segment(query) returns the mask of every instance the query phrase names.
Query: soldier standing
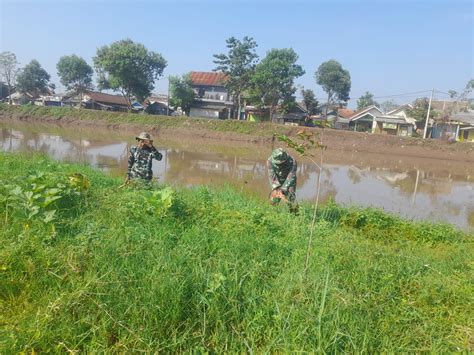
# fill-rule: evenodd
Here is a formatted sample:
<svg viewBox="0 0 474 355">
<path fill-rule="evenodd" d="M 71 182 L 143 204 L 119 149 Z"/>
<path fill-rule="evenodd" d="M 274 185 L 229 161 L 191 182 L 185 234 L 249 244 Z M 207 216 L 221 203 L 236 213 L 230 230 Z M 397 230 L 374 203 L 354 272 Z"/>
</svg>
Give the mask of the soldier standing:
<svg viewBox="0 0 474 355">
<path fill-rule="evenodd" d="M 128 159 L 127 181 L 131 179 L 142 179 L 148 182 L 152 180 L 153 175 L 152 168 L 152 160 L 155 159 L 159 161 L 162 160 L 162 155 L 153 145 L 153 138 L 148 132 L 143 132 L 135 138 L 138 142 L 137 146 L 131 148 Z"/>
<path fill-rule="evenodd" d="M 269 181 L 272 190 L 270 194 L 270 199 L 272 204 L 277 204 L 282 200 L 287 201 L 290 205 L 290 209 L 294 210 L 297 209 L 296 196 L 296 188 L 297 178 L 296 174 L 297 168 L 297 163 L 295 159 L 289 155 L 286 151 L 281 148 L 276 148 L 268 159 L 267 164 L 269 175 Z"/>
</svg>

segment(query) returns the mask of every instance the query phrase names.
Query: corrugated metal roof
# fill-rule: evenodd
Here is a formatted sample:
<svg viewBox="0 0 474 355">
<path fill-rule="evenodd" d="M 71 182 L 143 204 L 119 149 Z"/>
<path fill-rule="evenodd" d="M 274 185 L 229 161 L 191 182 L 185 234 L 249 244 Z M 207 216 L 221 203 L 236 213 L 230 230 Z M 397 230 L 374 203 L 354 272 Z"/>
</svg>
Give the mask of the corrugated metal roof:
<svg viewBox="0 0 474 355">
<path fill-rule="evenodd" d="M 374 119 L 378 122 L 386 123 L 405 124 L 410 124 L 402 118 L 399 118 L 395 116 L 390 117 L 384 116 L 378 116 Z"/>
<path fill-rule="evenodd" d="M 107 104 L 120 105 L 128 106 L 127 100 L 122 96 L 120 95 L 112 95 L 104 93 L 94 92 L 90 92 L 90 91 L 85 93 L 85 95 L 89 96 L 91 100 L 98 102 Z"/>
<path fill-rule="evenodd" d="M 459 112 L 450 116 L 449 119 L 451 121 L 458 121 L 467 124 L 474 125 L 474 110 L 469 110 L 466 112 Z"/>
<path fill-rule="evenodd" d="M 220 72 L 191 72 L 191 80 L 194 85 L 220 86 L 223 86 L 226 78 L 225 74 Z"/>
</svg>

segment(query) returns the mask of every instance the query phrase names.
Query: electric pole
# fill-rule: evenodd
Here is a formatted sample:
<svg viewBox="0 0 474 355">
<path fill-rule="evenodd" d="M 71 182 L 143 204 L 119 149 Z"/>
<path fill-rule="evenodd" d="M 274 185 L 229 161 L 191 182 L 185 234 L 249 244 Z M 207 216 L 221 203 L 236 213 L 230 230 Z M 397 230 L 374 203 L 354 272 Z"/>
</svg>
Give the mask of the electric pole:
<svg viewBox="0 0 474 355">
<path fill-rule="evenodd" d="M 432 89 L 432 90 L 429 101 L 428 110 L 425 123 L 424 131 L 423 135 L 423 139 L 426 139 L 427 130 L 428 126 L 429 117 L 430 113 L 431 105 L 434 92 L 434 89 Z"/>
<path fill-rule="evenodd" d="M 168 75 L 168 85 L 167 102 L 167 116 L 169 116 L 169 112 L 170 98 L 170 75 Z"/>
</svg>

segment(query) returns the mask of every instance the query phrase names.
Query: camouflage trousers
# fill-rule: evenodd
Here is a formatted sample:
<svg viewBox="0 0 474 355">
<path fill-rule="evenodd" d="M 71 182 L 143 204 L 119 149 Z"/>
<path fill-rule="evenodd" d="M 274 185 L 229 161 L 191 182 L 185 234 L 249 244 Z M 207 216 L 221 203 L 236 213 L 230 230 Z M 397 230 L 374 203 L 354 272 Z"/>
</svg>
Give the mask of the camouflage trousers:
<svg viewBox="0 0 474 355">
<path fill-rule="evenodd" d="M 298 204 L 296 200 L 296 186 L 290 186 L 288 189 L 284 199 L 276 197 L 272 197 L 270 192 L 270 203 L 273 205 L 277 205 L 283 200 L 288 206 L 291 212 L 297 212 L 298 210 Z"/>
</svg>

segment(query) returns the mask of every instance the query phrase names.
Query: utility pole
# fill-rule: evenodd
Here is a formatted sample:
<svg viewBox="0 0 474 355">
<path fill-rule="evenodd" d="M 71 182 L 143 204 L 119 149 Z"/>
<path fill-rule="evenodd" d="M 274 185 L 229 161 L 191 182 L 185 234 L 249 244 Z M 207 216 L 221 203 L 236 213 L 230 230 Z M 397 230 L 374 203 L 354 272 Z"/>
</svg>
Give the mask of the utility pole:
<svg viewBox="0 0 474 355">
<path fill-rule="evenodd" d="M 169 116 L 169 112 L 170 98 L 170 75 L 168 75 L 168 85 L 167 102 L 167 116 Z"/>
<path fill-rule="evenodd" d="M 428 125 L 429 118 L 431 106 L 432 100 L 434 93 L 434 88 L 433 88 L 430 96 L 428 110 L 426 118 L 424 130 L 423 139 L 426 139 L 426 137 Z"/>
</svg>

